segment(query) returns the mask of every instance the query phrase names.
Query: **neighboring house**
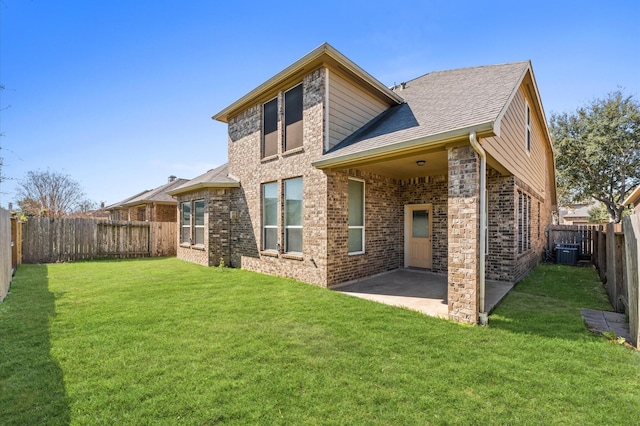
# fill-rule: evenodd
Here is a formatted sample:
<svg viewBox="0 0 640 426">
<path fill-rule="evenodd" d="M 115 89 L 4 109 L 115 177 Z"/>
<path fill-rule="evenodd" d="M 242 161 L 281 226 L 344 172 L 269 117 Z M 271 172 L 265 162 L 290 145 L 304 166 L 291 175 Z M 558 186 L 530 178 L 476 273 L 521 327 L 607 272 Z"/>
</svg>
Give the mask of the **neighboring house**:
<svg viewBox="0 0 640 426">
<path fill-rule="evenodd" d="M 636 214 L 640 214 L 640 184 L 639 186 L 635 188 L 627 198 L 623 201 L 623 205 L 633 207 L 633 213 Z"/>
<path fill-rule="evenodd" d="M 144 191 L 115 204 L 111 205 L 106 208 L 110 215 L 110 220 L 139 221 L 172 222 L 177 221 L 177 202 L 168 192 L 188 181 L 187 179 L 180 179 L 170 175 L 167 183 L 154 189 Z"/>
<path fill-rule="evenodd" d="M 177 256 L 207 265 L 225 265 L 292 278 L 328 287 L 399 268 L 420 268 L 448 275 L 449 317 L 454 320 L 472 323 L 478 322 L 482 282 L 481 258 L 485 256 L 485 278 L 516 282 L 539 262 L 545 245 L 545 230 L 556 207 L 554 154 L 530 61 L 429 73 L 390 89 L 328 44 L 323 44 L 215 115 L 214 119 L 228 124 L 228 163 L 170 192 L 179 199 L 182 229 Z M 488 252 L 483 253 L 485 229 Z M 486 217 L 488 225 L 483 230 L 482 219 Z"/>
<path fill-rule="evenodd" d="M 597 207 L 600 203 L 596 201 L 591 201 L 593 202 L 574 204 L 564 208 L 560 208 L 560 225 L 584 225 L 591 224 L 589 216 L 589 212 L 592 208 Z"/>
</svg>

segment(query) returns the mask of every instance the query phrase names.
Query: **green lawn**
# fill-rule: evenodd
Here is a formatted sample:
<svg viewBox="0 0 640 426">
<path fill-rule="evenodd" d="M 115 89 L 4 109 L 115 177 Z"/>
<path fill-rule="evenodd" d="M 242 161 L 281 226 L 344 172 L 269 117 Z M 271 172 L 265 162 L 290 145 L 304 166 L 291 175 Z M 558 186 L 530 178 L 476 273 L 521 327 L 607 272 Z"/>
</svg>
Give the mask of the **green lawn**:
<svg viewBox="0 0 640 426">
<path fill-rule="evenodd" d="M 207 268 L 172 259 L 155 259 L 20 266 L 6 301 L 0 305 L 0 425 L 81 424 L 266 424 L 300 425 L 305 424 L 631 424 L 640 418 L 640 353 L 595 336 L 584 328 L 579 308 L 607 309 L 609 303 L 592 269 L 542 265 L 520 283 L 491 316 L 488 328 L 465 326 L 288 280 L 232 269 Z"/>
</svg>

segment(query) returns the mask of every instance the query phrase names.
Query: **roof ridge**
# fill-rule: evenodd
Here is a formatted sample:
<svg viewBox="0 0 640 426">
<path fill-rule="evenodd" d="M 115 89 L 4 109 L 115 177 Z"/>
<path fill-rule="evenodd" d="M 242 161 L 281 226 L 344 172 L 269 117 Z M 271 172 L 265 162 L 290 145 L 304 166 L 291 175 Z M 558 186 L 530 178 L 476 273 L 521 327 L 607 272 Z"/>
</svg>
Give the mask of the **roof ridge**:
<svg viewBox="0 0 640 426">
<path fill-rule="evenodd" d="M 454 68 L 439 70 L 431 71 L 406 81 L 408 83 L 422 78 L 428 75 L 458 71 L 469 70 L 483 68 L 499 67 L 508 65 L 525 64 L 529 64 L 531 60 L 523 60 L 521 61 L 507 62 L 495 64 L 490 64 L 474 66 Z"/>
</svg>

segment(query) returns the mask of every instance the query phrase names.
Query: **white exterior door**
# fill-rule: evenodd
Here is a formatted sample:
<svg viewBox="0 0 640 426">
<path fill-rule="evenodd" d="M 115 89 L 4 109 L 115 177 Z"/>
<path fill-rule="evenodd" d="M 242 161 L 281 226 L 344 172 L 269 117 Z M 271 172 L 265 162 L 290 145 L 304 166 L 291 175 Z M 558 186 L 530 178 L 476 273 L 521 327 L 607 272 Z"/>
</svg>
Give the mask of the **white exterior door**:
<svg viewBox="0 0 640 426">
<path fill-rule="evenodd" d="M 418 205 L 405 205 L 405 267 L 413 267 L 429 269 L 432 267 L 432 206 L 429 204 L 422 204 Z"/>
</svg>

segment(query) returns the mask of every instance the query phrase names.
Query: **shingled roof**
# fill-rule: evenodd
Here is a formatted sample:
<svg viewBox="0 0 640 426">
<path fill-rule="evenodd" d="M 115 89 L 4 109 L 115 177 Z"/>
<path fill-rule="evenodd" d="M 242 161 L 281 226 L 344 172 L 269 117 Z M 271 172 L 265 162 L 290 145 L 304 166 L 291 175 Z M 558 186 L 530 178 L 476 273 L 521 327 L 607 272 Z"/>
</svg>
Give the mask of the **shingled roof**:
<svg viewBox="0 0 640 426">
<path fill-rule="evenodd" d="M 467 134 L 471 131 L 492 131 L 514 95 L 530 66 L 528 61 L 433 72 L 422 76 L 401 85 L 396 91 L 406 102 L 390 108 L 328 151 L 314 164 L 320 166 L 347 158 L 359 157 L 382 152 L 411 144 L 442 140 Z"/>
<path fill-rule="evenodd" d="M 212 169 L 201 175 L 196 177 L 169 191 L 170 196 L 193 191 L 204 188 L 214 188 L 235 187 L 239 187 L 239 182 L 228 175 L 228 164 L 226 163 L 216 168 Z"/>
<path fill-rule="evenodd" d="M 156 202 L 165 203 L 176 203 L 176 200 L 168 194 L 170 190 L 187 182 L 187 179 L 175 178 L 175 176 L 171 176 L 170 181 L 163 185 L 151 190 L 145 190 L 131 197 L 125 199 L 117 203 L 110 205 L 105 209 L 108 211 L 120 208 L 125 208 L 143 204 Z"/>
</svg>

